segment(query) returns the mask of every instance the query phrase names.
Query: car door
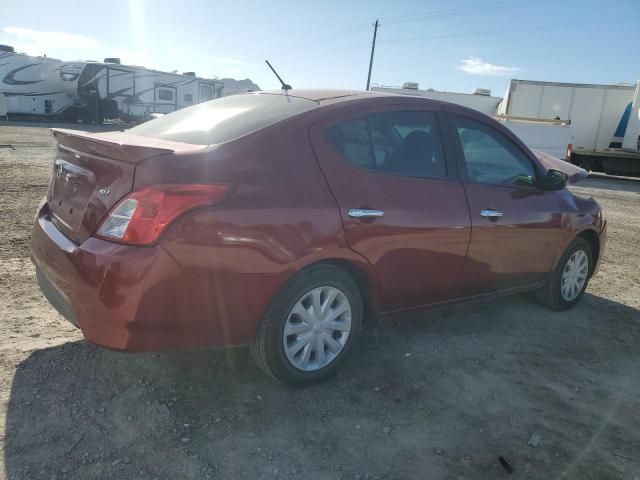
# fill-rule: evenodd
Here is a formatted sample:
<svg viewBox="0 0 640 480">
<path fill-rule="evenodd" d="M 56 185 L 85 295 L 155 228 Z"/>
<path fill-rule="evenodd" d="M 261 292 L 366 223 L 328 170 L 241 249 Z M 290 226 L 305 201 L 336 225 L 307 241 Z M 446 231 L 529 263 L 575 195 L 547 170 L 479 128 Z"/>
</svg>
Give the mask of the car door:
<svg viewBox="0 0 640 480">
<path fill-rule="evenodd" d="M 350 247 L 368 260 L 375 268 L 380 283 L 382 310 L 388 311 L 440 302 L 459 296 L 459 280 L 470 236 L 470 219 L 463 189 L 446 159 L 442 141 L 437 109 L 416 109 L 412 104 L 405 107 L 387 108 L 320 121 L 311 130 L 311 140 L 320 165 L 338 205 Z"/>
<path fill-rule="evenodd" d="M 556 192 L 545 191 L 541 188 L 540 169 L 527 151 L 519 146 L 490 122 L 480 118 L 454 114 L 447 114 L 457 154 L 459 167 L 471 215 L 472 231 L 470 244 L 462 275 L 463 292 L 466 296 L 523 286 L 542 281 L 551 268 L 561 240 L 561 218 Z"/>
</svg>

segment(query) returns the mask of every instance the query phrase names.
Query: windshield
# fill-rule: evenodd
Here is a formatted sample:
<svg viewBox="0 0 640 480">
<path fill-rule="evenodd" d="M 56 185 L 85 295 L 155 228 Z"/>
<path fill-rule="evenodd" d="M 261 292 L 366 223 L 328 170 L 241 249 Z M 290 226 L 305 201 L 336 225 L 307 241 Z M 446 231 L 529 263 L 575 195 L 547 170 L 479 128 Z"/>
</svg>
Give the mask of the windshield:
<svg viewBox="0 0 640 480">
<path fill-rule="evenodd" d="M 319 104 L 307 99 L 285 95 L 261 94 L 241 94 L 221 98 L 189 107 L 150 121 L 130 129 L 130 133 L 186 143 L 205 145 L 227 142 L 271 125 L 305 111 L 315 108 Z"/>
</svg>

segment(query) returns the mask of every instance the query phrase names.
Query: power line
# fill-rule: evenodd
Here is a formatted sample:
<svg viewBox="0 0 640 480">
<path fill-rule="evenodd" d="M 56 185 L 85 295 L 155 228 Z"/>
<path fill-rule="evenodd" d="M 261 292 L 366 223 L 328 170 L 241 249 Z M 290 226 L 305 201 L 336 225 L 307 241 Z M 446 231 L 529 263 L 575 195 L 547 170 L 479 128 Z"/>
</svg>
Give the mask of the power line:
<svg viewBox="0 0 640 480">
<path fill-rule="evenodd" d="M 490 13 L 497 11 L 519 8 L 530 6 L 535 6 L 552 3 L 558 3 L 567 0 L 550 0 L 544 1 L 529 0 L 516 3 L 510 2 L 496 2 L 489 4 L 469 7 L 441 10 L 416 14 L 406 15 L 394 17 L 382 17 L 386 24 L 391 25 L 401 23 L 428 21 L 434 19 L 449 18 Z"/>
<path fill-rule="evenodd" d="M 400 42 L 411 41 L 428 40 L 450 38 L 490 35 L 508 33 L 551 29 L 576 26 L 619 22 L 628 21 L 636 21 L 640 20 L 640 17 L 625 18 L 621 18 L 605 20 L 601 20 L 560 24 L 521 28 L 517 29 L 507 29 L 491 31 L 440 35 L 421 37 L 416 37 L 393 39 L 379 40 L 379 42 Z"/>
<path fill-rule="evenodd" d="M 523 4 L 540 4 L 540 0 L 529 0 L 514 4 L 504 0 L 499 1 L 480 6 L 462 7 L 439 10 L 428 13 L 412 14 L 408 15 L 385 17 L 379 17 L 382 19 L 389 19 L 389 23 L 401 23 L 402 19 L 406 18 L 410 21 L 409 17 L 423 17 L 426 15 L 435 17 L 439 17 L 448 14 L 456 14 L 450 16 L 467 15 L 474 14 L 479 9 L 485 10 L 494 7 L 504 7 L 506 8 L 517 7 Z M 291 53 L 298 52 L 308 47 L 327 42 L 362 31 L 370 25 L 358 24 L 351 27 L 337 31 L 319 38 L 305 41 L 291 48 L 287 48 L 278 52 L 279 57 L 291 55 Z M 557 0 L 561 2 L 566 0 Z M 554 0 L 546 0 L 548 2 Z M 420 21 L 420 18 L 415 21 Z"/>
<path fill-rule="evenodd" d="M 410 14 L 395 16 L 383 16 L 379 18 L 385 21 L 385 23 L 388 21 L 392 21 L 400 19 L 410 18 L 428 15 L 434 15 L 457 12 L 462 11 L 466 11 L 472 9 L 476 9 L 481 6 L 476 5 L 471 7 L 463 7 L 451 8 L 439 10 L 435 10 L 428 12 Z M 504 5 L 508 4 L 503 0 L 499 0 L 501 1 L 486 4 L 481 7 L 490 7 L 495 6 Z"/>
</svg>

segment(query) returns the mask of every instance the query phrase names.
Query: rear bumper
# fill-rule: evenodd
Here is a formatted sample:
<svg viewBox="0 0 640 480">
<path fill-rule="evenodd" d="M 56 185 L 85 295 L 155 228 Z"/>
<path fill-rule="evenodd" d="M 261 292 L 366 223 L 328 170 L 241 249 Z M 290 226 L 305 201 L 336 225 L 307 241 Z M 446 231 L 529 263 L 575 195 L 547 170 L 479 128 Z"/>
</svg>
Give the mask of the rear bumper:
<svg viewBox="0 0 640 480">
<path fill-rule="evenodd" d="M 42 293 L 49 302 L 64 318 L 77 327 L 79 327 L 77 317 L 69 300 L 64 293 L 57 288 L 46 275 L 41 268 L 36 265 L 36 276 L 38 284 Z"/>
<path fill-rule="evenodd" d="M 51 221 L 48 209 L 45 203 L 40 208 L 32 231 L 31 250 L 41 290 L 52 305 L 66 318 L 80 328 L 88 341 L 112 349 L 132 351 L 151 351 L 200 348 L 246 344 L 255 333 L 259 321 L 269 299 L 267 291 L 277 287 L 262 277 L 235 275 L 220 275 L 210 272 L 191 272 L 184 269 L 160 246 L 150 247 L 133 247 L 91 238 L 78 246 L 62 234 Z M 261 301 L 248 304 L 243 296 L 249 287 L 264 293 Z"/>
</svg>

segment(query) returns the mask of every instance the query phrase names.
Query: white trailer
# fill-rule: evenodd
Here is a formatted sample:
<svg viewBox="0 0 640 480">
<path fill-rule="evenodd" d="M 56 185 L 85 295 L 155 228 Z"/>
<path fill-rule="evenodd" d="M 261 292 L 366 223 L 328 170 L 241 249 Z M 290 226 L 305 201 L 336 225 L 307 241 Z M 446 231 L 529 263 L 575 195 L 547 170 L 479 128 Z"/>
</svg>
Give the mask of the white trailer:
<svg viewBox="0 0 640 480">
<path fill-rule="evenodd" d="M 494 114 L 494 118 L 501 122 L 514 133 L 528 146 L 532 149 L 538 150 L 557 158 L 565 160 L 570 160 L 570 151 L 573 137 L 572 126 L 567 122 L 549 120 L 543 121 L 535 121 L 519 119 L 515 119 Z"/>
<path fill-rule="evenodd" d="M 70 72 L 79 72 L 79 67 L 72 67 L 66 71 L 67 65 L 57 59 L 42 57 L 33 57 L 14 53 L 10 47 L 5 50 L 0 48 L 0 91 L 6 99 L 7 114 L 11 115 L 15 113 L 29 115 L 56 116 L 74 104 L 74 100 L 79 101 L 77 94 L 77 75 L 71 75 L 74 79 L 67 76 Z"/>
<path fill-rule="evenodd" d="M 496 111 L 499 115 L 532 119 L 553 119 L 570 121 L 572 133 L 571 162 L 591 170 L 602 171 L 612 174 L 640 175 L 640 154 L 638 150 L 638 101 L 634 102 L 634 92 L 637 99 L 640 85 L 605 85 L 547 82 L 513 79 L 510 83 L 504 98 Z"/>
<path fill-rule="evenodd" d="M 59 118 L 70 121 L 99 122 L 106 118 L 137 122 L 146 119 L 153 113 L 169 113 L 178 109 L 222 96 L 224 85 L 221 81 L 196 77 L 193 72 L 182 74 L 162 72 L 137 66 L 121 65 L 118 59 L 107 59 L 103 62 L 67 62 L 45 57 L 35 57 L 13 52 L 13 48 L 4 46 L 0 51 L 0 93 L 6 97 L 8 116 L 45 117 Z"/>
</svg>

